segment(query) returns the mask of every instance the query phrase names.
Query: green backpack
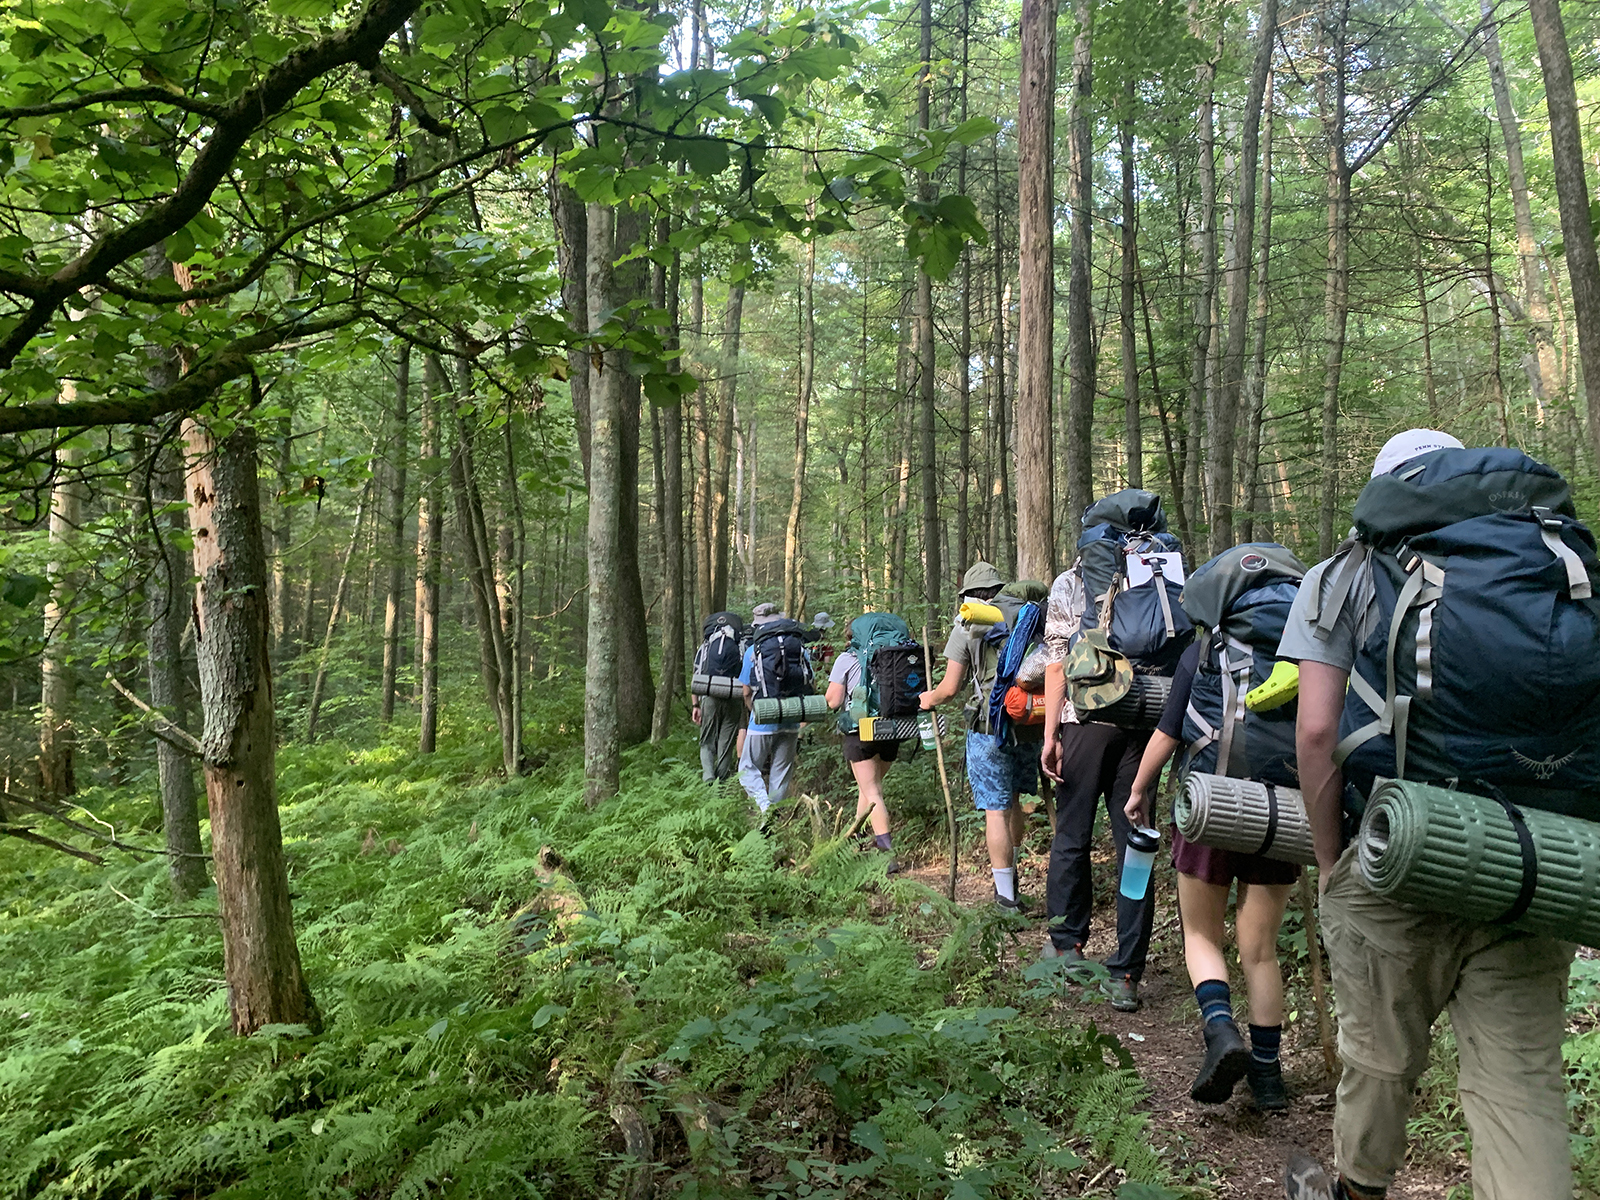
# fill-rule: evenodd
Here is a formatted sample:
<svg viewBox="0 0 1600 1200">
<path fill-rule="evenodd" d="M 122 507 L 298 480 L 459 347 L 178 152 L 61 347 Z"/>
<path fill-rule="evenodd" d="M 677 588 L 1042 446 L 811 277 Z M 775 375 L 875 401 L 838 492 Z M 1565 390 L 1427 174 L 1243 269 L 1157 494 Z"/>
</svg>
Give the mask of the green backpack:
<svg viewBox="0 0 1600 1200">
<path fill-rule="evenodd" d="M 855 656 L 860 672 L 860 682 L 850 695 L 837 721 L 838 728 L 845 733 L 855 733 L 862 718 L 880 716 L 880 699 L 871 668 L 872 659 L 879 649 L 899 645 L 912 640 L 909 627 L 902 617 L 889 613 L 866 613 L 851 621 L 848 651 Z"/>
</svg>

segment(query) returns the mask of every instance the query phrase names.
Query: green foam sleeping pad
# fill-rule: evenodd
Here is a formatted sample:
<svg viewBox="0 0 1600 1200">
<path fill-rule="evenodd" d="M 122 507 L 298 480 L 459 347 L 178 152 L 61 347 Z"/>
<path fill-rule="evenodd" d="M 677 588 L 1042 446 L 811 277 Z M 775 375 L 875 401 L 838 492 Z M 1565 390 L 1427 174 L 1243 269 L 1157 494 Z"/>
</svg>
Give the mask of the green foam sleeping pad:
<svg viewBox="0 0 1600 1200">
<path fill-rule="evenodd" d="M 1116 702 L 1088 714 L 1081 714 L 1082 719 L 1111 724 L 1129 730 L 1154 730 L 1158 725 L 1173 684 L 1171 677 L 1142 674 L 1135 674 L 1128 692 Z"/>
<path fill-rule="evenodd" d="M 692 695 L 722 698 L 742 698 L 743 689 L 737 678 L 729 676 L 712 676 L 701 674 L 695 674 L 691 676 L 690 691 Z"/>
<path fill-rule="evenodd" d="M 821 721 L 831 714 L 824 696 L 814 694 L 798 697 L 756 699 L 752 705 L 752 716 L 758 724 L 774 724 L 783 721 Z"/>
<path fill-rule="evenodd" d="M 1530 808 L 1519 809 L 1527 835 L 1526 854 L 1514 817 L 1498 799 L 1404 781 L 1387 781 L 1376 789 L 1364 813 L 1357 844 L 1359 869 L 1371 891 L 1399 903 L 1479 921 L 1505 923 L 1523 931 L 1600 947 L 1600 824 Z"/>
<path fill-rule="evenodd" d="M 1174 802 L 1173 823 L 1188 842 L 1243 854 L 1258 854 L 1268 858 L 1303 865 L 1314 865 L 1315 857 L 1311 830 L 1300 790 L 1271 786 L 1252 780 L 1192 772 L 1184 778 L 1184 786 Z"/>
</svg>

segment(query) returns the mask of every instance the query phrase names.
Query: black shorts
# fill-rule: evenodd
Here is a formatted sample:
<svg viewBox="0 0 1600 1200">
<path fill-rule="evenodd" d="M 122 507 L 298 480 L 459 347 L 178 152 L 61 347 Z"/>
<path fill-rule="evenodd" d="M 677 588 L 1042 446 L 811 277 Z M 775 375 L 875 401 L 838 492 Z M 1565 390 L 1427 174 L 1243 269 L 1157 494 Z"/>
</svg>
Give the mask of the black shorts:
<svg viewBox="0 0 1600 1200">
<path fill-rule="evenodd" d="M 857 732 L 843 733 L 843 754 L 847 763 L 863 762 L 876 757 L 886 763 L 896 762 L 902 742 L 896 740 L 863 742 Z"/>
</svg>

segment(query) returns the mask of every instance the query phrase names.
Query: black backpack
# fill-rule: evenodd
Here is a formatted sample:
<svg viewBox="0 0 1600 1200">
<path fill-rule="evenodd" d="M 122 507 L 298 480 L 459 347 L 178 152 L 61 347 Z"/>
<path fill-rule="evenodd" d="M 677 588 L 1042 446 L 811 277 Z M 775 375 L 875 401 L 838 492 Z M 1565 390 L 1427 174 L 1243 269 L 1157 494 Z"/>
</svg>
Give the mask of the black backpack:
<svg viewBox="0 0 1600 1200">
<path fill-rule="evenodd" d="M 862 717 L 913 716 L 920 710 L 919 692 L 924 689 L 921 647 L 912 640 L 909 628 L 903 618 L 893 614 L 872 612 L 856 617 L 850 624 L 849 652 L 855 656 L 860 672 L 859 695 L 852 694 L 840 715 L 837 725 L 842 732 L 855 732 Z M 916 663 L 909 662 L 907 656 L 891 653 L 897 649 L 915 650 Z M 905 695 L 913 687 L 911 707 L 907 710 Z M 885 710 L 885 702 L 898 711 Z"/>
<path fill-rule="evenodd" d="M 1152 559 L 1153 575 L 1136 586 L 1125 586 L 1129 556 L 1181 553 L 1181 542 L 1167 530 L 1159 496 L 1141 489 L 1124 489 L 1092 505 L 1084 514 L 1085 529 L 1078 542 L 1078 567 L 1085 591 L 1084 631 L 1105 626 L 1110 647 L 1128 658 L 1138 673 L 1171 675 L 1193 635 L 1193 624 L 1181 606 L 1181 584 L 1162 575 L 1158 559 Z"/>
<path fill-rule="evenodd" d="M 715 677 L 738 677 L 742 668 L 742 639 L 745 628 L 742 618 L 736 612 L 718 612 L 707 618 L 702 629 L 703 640 L 695 654 L 692 670 L 693 675 Z"/>
<path fill-rule="evenodd" d="M 1513 449 L 1441 449 L 1418 457 L 1399 475 L 1380 475 L 1365 486 L 1354 509 L 1355 535 L 1327 569 L 1312 617 L 1323 637 L 1348 605 L 1359 570 L 1370 564 L 1377 618 L 1367 639 L 1357 647 L 1335 758 L 1360 788 L 1378 776 L 1428 782 L 1496 785 L 1514 804 L 1600 820 L 1600 602 L 1594 594 L 1600 571 L 1594 536 L 1576 517 L 1567 484 L 1557 471 Z"/>
<path fill-rule="evenodd" d="M 788 618 L 777 618 L 753 627 L 751 645 L 754 651 L 751 676 L 753 697 L 757 699 L 798 697 L 815 693 L 813 671 L 804 650 L 808 630 L 798 622 Z"/>
<path fill-rule="evenodd" d="M 1294 701 L 1262 713 L 1250 712 L 1243 701 L 1247 692 L 1265 682 L 1278 662 L 1277 649 L 1306 568 L 1288 549 L 1275 543 L 1239 545 L 1211 559 L 1189 575 L 1182 593 L 1182 606 L 1195 623 L 1210 632 L 1201 648 L 1183 728 L 1183 740 L 1188 744 L 1185 769 L 1288 786 L 1297 786 L 1295 731 L 1298 706 Z"/>
<path fill-rule="evenodd" d="M 923 646 L 915 641 L 902 641 L 893 645 L 880 647 L 872 654 L 869 669 L 877 699 L 878 716 L 890 718 L 915 717 L 920 711 L 920 695 L 929 687 Z"/>
</svg>

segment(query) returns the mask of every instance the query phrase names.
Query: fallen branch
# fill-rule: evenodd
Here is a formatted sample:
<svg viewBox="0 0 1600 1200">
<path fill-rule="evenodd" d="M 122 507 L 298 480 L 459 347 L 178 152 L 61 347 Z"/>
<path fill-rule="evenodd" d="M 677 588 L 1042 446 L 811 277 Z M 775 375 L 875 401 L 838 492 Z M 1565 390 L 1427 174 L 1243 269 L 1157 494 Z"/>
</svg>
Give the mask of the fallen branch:
<svg viewBox="0 0 1600 1200">
<path fill-rule="evenodd" d="M 87 851 L 80 850 L 67 844 L 37 833 L 28 827 L 5 824 L 0 824 L 0 835 L 9 836 L 48 847 L 98 866 L 104 866 L 104 858 Z"/>
<path fill-rule="evenodd" d="M 194 919 L 209 920 L 220 920 L 220 914 L 211 913 L 165 914 L 156 912 L 127 895 L 113 885 L 108 883 L 108 888 L 121 899 L 150 917 L 157 920 Z"/>
<path fill-rule="evenodd" d="M 128 853 L 159 855 L 170 853 L 163 850 L 124 842 L 116 836 L 114 827 L 80 805 L 73 806 L 94 820 L 106 826 L 111 832 L 105 833 L 67 816 L 51 804 L 27 798 L 8 791 L 0 791 L 0 796 L 8 803 L 14 804 L 55 821 L 79 833 Z M 206 858 L 210 855 L 197 855 Z"/>
<path fill-rule="evenodd" d="M 199 740 L 149 705 L 108 672 L 105 679 L 113 688 L 147 717 L 152 727 L 152 733 L 165 743 L 197 759 L 203 758 L 203 751 Z"/>
</svg>

